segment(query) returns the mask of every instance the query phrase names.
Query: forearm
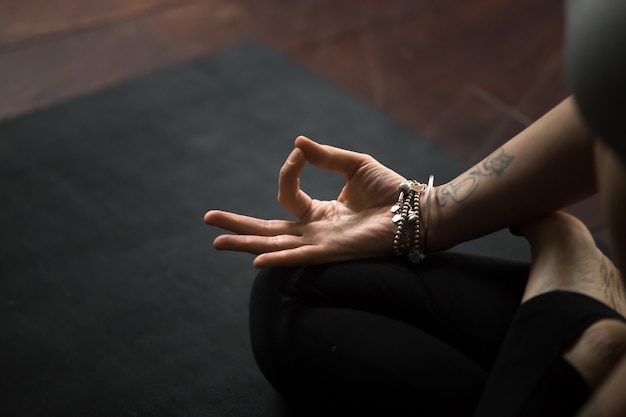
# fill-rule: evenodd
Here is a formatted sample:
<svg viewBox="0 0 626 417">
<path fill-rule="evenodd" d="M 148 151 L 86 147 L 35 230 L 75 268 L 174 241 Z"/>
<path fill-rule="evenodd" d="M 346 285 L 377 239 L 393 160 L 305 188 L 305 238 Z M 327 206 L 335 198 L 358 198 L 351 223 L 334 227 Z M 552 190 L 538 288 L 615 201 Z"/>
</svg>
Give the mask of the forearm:
<svg viewBox="0 0 626 417">
<path fill-rule="evenodd" d="M 431 222 L 429 226 L 428 249 L 434 251 L 446 249 L 461 243 L 565 207 L 597 192 L 593 159 L 593 135 L 583 124 L 572 99 L 568 98 L 482 161 L 450 182 L 436 187 L 430 202 Z"/>
</svg>

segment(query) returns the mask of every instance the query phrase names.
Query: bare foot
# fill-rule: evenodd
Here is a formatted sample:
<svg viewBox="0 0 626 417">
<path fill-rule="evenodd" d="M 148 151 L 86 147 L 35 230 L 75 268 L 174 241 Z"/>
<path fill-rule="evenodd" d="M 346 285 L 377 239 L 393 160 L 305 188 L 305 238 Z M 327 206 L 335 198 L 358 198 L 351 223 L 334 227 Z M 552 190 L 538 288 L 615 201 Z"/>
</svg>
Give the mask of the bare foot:
<svg viewBox="0 0 626 417">
<path fill-rule="evenodd" d="M 523 301 L 549 291 L 558 290 L 578 292 L 594 298 L 606 304 L 626 317 L 626 287 L 619 270 L 613 264 L 596 246 L 592 236 L 584 224 L 574 217 L 564 213 L 555 213 L 524 225 L 520 228 L 531 244 L 532 266 Z M 585 330 L 574 344 L 566 349 L 564 357 L 582 376 L 591 388 L 596 388 L 608 375 L 626 351 L 626 324 L 618 320 L 606 319 L 597 322 Z"/>
</svg>

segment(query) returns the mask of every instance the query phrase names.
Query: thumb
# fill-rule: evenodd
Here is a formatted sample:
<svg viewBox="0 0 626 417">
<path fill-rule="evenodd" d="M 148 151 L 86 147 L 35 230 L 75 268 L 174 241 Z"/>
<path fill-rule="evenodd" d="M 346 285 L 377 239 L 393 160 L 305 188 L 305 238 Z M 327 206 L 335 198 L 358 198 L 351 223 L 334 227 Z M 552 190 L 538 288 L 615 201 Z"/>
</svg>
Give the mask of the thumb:
<svg viewBox="0 0 626 417">
<path fill-rule="evenodd" d="M 299 136 L 295 142 L 295 146 L 303 152 L 307 162 L 316 167 L 340 173 L 349 178 L 353 176 L 357 169 L 363 165 L 367 159 L 367 155 L 327 145 L 322 145 L 304 136 Z"/>
</svg>

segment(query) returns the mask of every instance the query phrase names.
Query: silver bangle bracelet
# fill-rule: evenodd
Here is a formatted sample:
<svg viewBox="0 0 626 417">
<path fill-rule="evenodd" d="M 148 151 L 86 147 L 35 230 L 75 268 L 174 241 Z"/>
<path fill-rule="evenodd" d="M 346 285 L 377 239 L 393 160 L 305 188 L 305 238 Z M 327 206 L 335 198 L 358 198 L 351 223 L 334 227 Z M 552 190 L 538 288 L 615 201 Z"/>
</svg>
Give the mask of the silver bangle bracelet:
<svg viewBox="0 0 626 417">
<path fill-rule="evenodd" d="M 430 214 L 430 201 L 434 183 L 434 175 L 430 175 L 429 178 L 428 183 L 425 194 L 424 215 L 423 230 L 424 228 L 422 247 L 423 245 L 423 252 L 427 252 L 428 234 L 428 230 Z"/>
</svg>

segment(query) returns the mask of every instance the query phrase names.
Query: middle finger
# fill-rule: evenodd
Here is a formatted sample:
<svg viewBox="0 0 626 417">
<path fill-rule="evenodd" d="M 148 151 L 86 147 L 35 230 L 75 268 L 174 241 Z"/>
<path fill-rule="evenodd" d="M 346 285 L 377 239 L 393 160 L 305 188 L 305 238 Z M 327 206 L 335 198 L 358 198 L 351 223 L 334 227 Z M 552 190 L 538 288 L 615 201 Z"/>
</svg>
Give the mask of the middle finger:
<svg viewBox="0 0 626 417">
<path fill-rule="evenodd" d="M 266 220 L 238 214 L 216 210 L 205 213 L 204 220 L 206 224 L 224 229 L 238 234 L 247 235 L 270 236 L 274 236 L 286 234 L 293 235 L 300 235 L 294 222 L 282 220 Z"/>
</svg>

